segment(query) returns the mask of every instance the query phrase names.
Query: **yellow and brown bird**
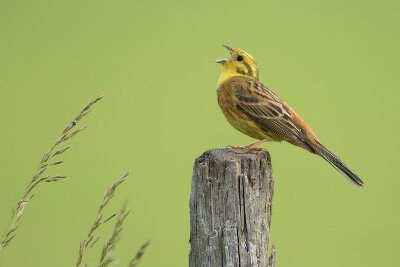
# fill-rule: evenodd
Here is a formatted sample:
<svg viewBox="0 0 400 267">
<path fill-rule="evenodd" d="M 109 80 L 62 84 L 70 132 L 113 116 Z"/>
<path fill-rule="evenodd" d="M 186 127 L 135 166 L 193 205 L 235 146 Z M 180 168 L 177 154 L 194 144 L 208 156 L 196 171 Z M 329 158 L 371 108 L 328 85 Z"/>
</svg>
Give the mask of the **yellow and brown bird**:
<svg viewBox="0 0 400 267">
<path fill-rule="evenodd" d="M 244 51 L 239 49 L 223 46 L 228 49 L 231 55 L 229 59 L 215 60 L 222 65 L 222 69 L 218 84 L 217 94 L 218 96 L 218 103 L 222 110 L 226 118 L 232 126 L 241 132 L 259 141 L 244 147 L 231 147 L 232 150 L 238 153 L 247 153 L 258 149 L 258 145 L 266 141 L 285 141 L 305 149 L 312 153 L 320 156 L 332 165 L 351 181 L 358 186 L 362 186 L 364 182 L 335 155 L 324 146 L 321 143 L 312 130 L 296 112 L 269 89 L 259 81 L 259 71 L 258 66 L 255 60 L 251 55 Z"/>
</svg>

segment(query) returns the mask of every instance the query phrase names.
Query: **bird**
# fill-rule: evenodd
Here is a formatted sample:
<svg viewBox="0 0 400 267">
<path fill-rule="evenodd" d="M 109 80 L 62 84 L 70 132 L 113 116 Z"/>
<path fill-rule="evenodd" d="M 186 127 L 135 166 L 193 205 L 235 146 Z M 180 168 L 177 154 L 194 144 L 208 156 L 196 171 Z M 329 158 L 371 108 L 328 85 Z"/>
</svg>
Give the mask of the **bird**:
<svg viewBox="0 0 400 267">
<path fill-rule="evenodd" d="M 304 149 L 323 158 L 353 183 L 357 186 L 361 187 L 364 183 L 357 174 L 350 169 L 341 159 L 324 146 L 310 127 L 293 109 L 266 86 L 259 81 L 259 68 L 254 58 L 248 53 L 240 49 L 222 45 L 230 52 L 230 57 L 214 61 L 222 66 L 217 88 L 217 93 L 218 103 L 227 121 L 236 129 L 244 134 L 257 140 L 258 141 L 243 147 L 237 147 L 231 146 L 228 148 L 237 153 L 254 153 L 261 150 L 260 145 L 267 141 L 284 141 Z"/>
</svg>

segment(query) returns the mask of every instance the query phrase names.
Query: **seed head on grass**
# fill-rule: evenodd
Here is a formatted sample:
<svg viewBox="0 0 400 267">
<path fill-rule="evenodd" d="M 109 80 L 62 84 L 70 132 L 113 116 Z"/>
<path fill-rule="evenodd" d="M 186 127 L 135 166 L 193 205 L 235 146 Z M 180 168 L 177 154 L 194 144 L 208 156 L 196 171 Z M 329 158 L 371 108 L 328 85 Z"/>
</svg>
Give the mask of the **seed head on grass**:
<svg viewBox="0 0 400 267">
<path fill-rule="evenodd" d="M 104 210 L 108 203 L 112 199 L 117 188 L 129 177 L 130 171 L 128 171 L 119 179 L 115 182 L 109 187 L 107 189 L 97 212 L 96 218 L 90 229 L 88 234 L 86 238 L 81 242 L 78 257 L 76 264 L 76 267 L 81 266 L 83 260 L 84 254 L 87 248 L 91 248 L 99 241 L 100 237 L 95 235 L 97 229 L 109 221 L 117 215 L 117 213 L 114 213 L 104 219 Z M 121 219 L 120 216 L 121 210 L 118 214 L 118 218 L 117 223 Z M 123 218 L 122 222 L 123 224 L 123 220 L 126 218 Z M 87 265 L 82 265 L 85 266 Z"/>
<path fill-rule="evenodd" d="M 118 241 L 120 240 L 120 236 L 123 229 L 123 225 L 126 218 L 129 214 L 129 211 L 126 211 L 126 202 L 125 202 L 122 207 L 117 216 L 116 224 L 115 225 L 111 236 L 108 240 L 106 244 L 104 246 L 101 255 L 99 267 L 105 267 L 115 260 L 112 254 L 115 247 Z"/>
<path fill-rule="evenodd" d="M 146 249 L 150 243 L 149 241 L 146 241 L 139 249 L 129 263 L 128 267 L 135 267 L 139 264 L 140 260 L 144 253 Z"/>
<path fill-rule="evenodd" d="M 96 218 L 89 231 L 85 239 L 80 244 L 79 252 L 76 264 L 76 267 L 86 267 L 88 263 L 82 263 L 87 249 L 92 247 L 100 240 L 100 236 L 97 236 L 97 231 L 100 227 L 114 218 L 116 218 L 116 222 L 111 235 L 103 247 L 98 266 L 103 267 L 109 266 L 115 259 L 113 256 L 113 251 L 116 245 L 121 238 L 121 234 L 125 220 L 129 213 L 126 208 L 126 201 L 118 213 L 115 213 L 105 218 L 105 209 L 107 205 L 113 197 L 116 190 L 129 176 L 130 172 L 129 171 L 110 186 L 106 191 L 97 212 Z M 141 246 L 141 247 L 134 257 L 130 262 L 128 266 L 133 267 L 137 265 L 145 250 L 145 248 L 150 244 L 147 242 Z"/>
<path fill-rule="evenodd" d="M 24 212 L 25 207 L 34 196 L 34 191 L 38 186 L 44 182 L 54 182 L 62 180 L 67 177 L 64 175 L 58 175 L 52 176 L 46 175 L 48 170 L 63 163 L 63 160 L 56 159 L 72 147 L 69 145 L 64 145 L 64 143 L 84 130 L 86 126 L 76 128 L 80 121 L 91 111 L 93 106 L 104 97 L 102 96 L 96 98 L 86 105 L 83 109 L 67 126 L 62 132 L 55 142 L 42 157 L 38 166 L 22 197 L 18 202 L 12 212 L 9 224 L 0 240 L 0 251 L 9 245 L 14 238 L 19 227 L 19 222 Z"/>
</svg>

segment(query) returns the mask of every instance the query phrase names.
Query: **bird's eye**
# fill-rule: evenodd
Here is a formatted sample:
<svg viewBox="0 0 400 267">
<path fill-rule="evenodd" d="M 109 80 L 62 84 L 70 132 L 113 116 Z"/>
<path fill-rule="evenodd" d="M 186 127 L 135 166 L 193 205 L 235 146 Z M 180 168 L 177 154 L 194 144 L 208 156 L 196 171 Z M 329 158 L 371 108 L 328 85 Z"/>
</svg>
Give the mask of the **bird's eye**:
<svg viewBox="0 0 400 267">
<path fill-rule="evenodd" d="M 242 61 L 243 60 L 243 56 L 239 55 L 237 57 L 237 61 Z"/>
</svg>

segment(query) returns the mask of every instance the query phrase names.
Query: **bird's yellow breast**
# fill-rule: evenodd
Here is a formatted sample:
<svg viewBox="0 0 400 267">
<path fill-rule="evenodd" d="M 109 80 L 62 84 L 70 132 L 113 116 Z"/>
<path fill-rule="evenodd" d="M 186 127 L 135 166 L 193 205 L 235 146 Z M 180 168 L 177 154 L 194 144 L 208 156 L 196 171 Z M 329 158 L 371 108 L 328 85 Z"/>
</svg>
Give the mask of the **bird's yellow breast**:
<svg viewBox="0 0 400 267">
<path fill-rule="evenodd" d="M 224 115 L 228 121 L 234 128 L 243 133 L 253 138 L 261 140 L 261 139 L 278 140 L 276 136 L 269 135 L 263 130 L 252 120 L 247 117 L 244 113 L 239 111 L 236 106 L 237 100 L 235 93 L 235 89 L 234 82 L 238 78 L 228 79 L 218 85 L 217 93 L 218 97 L 218 103 Z"/>
</svg>

